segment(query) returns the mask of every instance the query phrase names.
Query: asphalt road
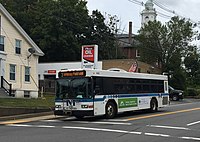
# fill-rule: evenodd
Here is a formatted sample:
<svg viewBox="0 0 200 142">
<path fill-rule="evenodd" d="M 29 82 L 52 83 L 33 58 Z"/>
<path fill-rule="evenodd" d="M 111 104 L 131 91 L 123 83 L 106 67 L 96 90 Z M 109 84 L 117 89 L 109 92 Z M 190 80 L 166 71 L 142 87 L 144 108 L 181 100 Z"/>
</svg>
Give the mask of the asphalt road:
<svg viewBox="0 0 200 142">
<path fill-rule="evenodd" d="M 68 118 L 51 118 L 44 120 L 38 120 L 40 119 L 29 121 L 18 121 L 10 123 L 0 125 L 0 142 L 113 142 L 127 142 L 129 141 L 142 142 L 191 142 L 200 141 L 200 101 L 186 99 L 182 101 L 176 102 L 172 102 L 170 106 L 162 109 L 155 113 L 151 113 L 143 111 L 138 111 L 121 114 L 114 119 L 107 120 L 102 117 L 86 118 L 80 121 L 72 117 Z"/>
</svg>

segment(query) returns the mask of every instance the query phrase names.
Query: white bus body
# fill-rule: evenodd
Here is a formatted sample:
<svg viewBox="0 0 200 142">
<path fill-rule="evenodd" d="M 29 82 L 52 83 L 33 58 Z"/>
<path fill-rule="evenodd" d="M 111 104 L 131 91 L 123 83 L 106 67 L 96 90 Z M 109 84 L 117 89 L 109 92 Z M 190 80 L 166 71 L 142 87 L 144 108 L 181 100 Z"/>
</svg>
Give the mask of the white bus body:
<svg viewBox="0 0 200 142">
<path fill-rule="evenodd" d="M 159 108 L 167 106 L 169 104 L 168 81 L 168 77 L 164 75 L 147 74 L 141 73 L 122 72 L 103 70 L 99 70 L 82 69 L 78 70 L 63 70 L 59 72 L 59 77 L 57 80 L 57 92 L 55 102 L 55 108 L 54 115 L 72 115 L 81 118 L 85 116 L 92 116 L 105 115 L 109 118 L 113 118 L 116 114 L 121 112 L 138 110 L 145 109 L 149 109 L 155 111 Z"/>
</svg>

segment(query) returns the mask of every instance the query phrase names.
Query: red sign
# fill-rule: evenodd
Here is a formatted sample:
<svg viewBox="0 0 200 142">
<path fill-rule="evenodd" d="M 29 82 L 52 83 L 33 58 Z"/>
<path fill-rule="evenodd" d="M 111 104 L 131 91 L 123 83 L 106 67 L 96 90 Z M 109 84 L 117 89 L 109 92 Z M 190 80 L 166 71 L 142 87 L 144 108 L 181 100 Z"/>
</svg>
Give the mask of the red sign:
<svg viewBox="0 0 200 142">
<path fill-rule="evenodd" d="M 90 62 L 94 62 L 94 46 L 84 46 L 83 49 L 83 59 Z"/>
<path fill-rule="evenodd" d="M 48 74 L 56 74 L 56 70 L 48 70 Z"/>
</svg>

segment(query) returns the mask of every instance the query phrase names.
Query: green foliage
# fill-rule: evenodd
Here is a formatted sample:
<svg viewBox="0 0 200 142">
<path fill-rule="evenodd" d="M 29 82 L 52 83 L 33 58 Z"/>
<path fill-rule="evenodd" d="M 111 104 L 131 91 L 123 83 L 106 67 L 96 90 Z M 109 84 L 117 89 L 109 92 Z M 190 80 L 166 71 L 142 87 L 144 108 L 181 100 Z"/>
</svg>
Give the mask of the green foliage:
<svg viewBox="0 0 200 142">
<path fill-rule="evenodd" d="M 16 99 L 10 98 L 0 98 L 0 107 L 15 107 L 32 108 L 45 108 L 43 109 L 53 108 L 54 106 L 54 104 L 55 96 L 51 95 L 48 95 L 43 98 L 39 98 L 35 99 L 31 98 L 32 99 L 28 98 L 14 98 Z"/>
<path fill-rule="evenodd" d="M 92 12 L 90 23 L 92 28 L 90 32 L 86 41 L 93 44 L 98 43 L 99 47 L 99 58 L 100 60 L 105 59 L 113 59 L 115 56 L 115 39 L 114 34 L 110 28 L 104 23 L 105 19 L 102 14 L 98 11 L 97 10 Z"/>
<path fill-rule="evenodd" d="M 199 57 L 195 57 L 198 55 L 193 56 L 190 54 L 194 54 L 191 49 L 195 48 L 191 46 L 190 47 L 190 42 L 195 34 L 193 30 L 193 25 L 191 22 L 184 20 L 186 19 L 181 19 L 178 17 L 172 17 L 171 20 L 164 25 L 160 24 L 162 23 L 158 21 L 149 22 L 146 26 L 142 27 L 137 38 L 141 44 L 138 48 L 141 50 L 141 59 L 146 62 L 152 64 L 153 64 L 157 63 L 162 70 L 162 72 L 166 72 L 170 73 L 171 76 L 170 83 L 172 86 L 176 86 L 176 88 L 185 89 L 186 85 L 186 72 L 182 66 L 183 64 L 182 60 L 185 56 L 186 57 L 185 61 L 187 70 L 193 70 L 197 71 L 198 65 L 199 64 L 193 65 L 195 66 L 190 67 L 190 64 L 193 63 L 198 62 L 195 60 Z"/>
<path fill-rule="evenodd" d="M 176 69 L 172 72 L 171 73 L 169 80 L 169 84 L 175 88 L 177 89 L 184 90 L 186 89 L 186 77 L 185 73 L 183 69 Z"/>
<path fill-rule="evenodd" d="M 198 96 L 198 92 L 197 89 L 193 88 L 188 88 L 187 91 L 187 96 L 191 96 L 189 97 L 193 96 L 191 97 Z"/>
<path fill-rule="evenodd" d="M 184 60 L 185 67 L 186 69 L 187 77 L 187 81 L 189 86 L 196 87 L 200 86 L 200 56 L 198 52 L 197 53 L 197 48 L 195 47 L 190 47 L 190 48 Z"/>
<path fill-rule="evenodd" d="M 34 24 L 33 16 L 31 12 L 32 9 L 38 0 L 0 0 L 0 2 L 10 13 L 19 23 L 27 33 L 29 33 L 32 25 L 33 22 Z"/>
<path fill-rule="evenodd" d="M 88 13 L 88 10 L 86 6 L 87 2 L 84 0 L 0 0 L 0 1 L 11 14 L 25 30 L 42 50 L 45 54 L 45 56 L 40 58 L 40 62 L 65 61 L 80 61 L 81 53 L 81 45 L 95 44 L 99 45 L 99 55 L 100 59 L 109 59 L 114 58 L 115 37 L 110 28 L 114 26 L 114 19 L 110 19 L 109 27 L 105 24 L 105 19 L 102 14 L 98 11 L 93 11 L 91 17 Z"/>
<path fill-rule="evenodd" d="M 164 41 L 163 37 L 166 37 L 166 27 L 162 25 L 159 21 L 155 21 L 153 22 L 149 22 L 148 25 L 147 25 L 139 31 L 139 35 L 136 37 L 139 42 L 141 43 L 139 48 L 141 51 L 141 59 L 146 62 L 149 63 L 153 63 L 159 61 L 159 62 L 162 61 L 163 55 L 163 49 L 166 49 L 162 46 L 161 41 L 161 40 Z M 152 56 L 153 55 L 155 56 Z"/>
<path fill-rule="evenodd" d="M 36 21 L 31 29 L 31 33 L 30 34 L 36 42 L 41 47 L 45 54 L 45 56 L 41 58 L 40 62 L 41 61 L 49 62 L 50 61 L 72 61 L 80 59 L 80 50 L 81 44 L 79 41 L 80 35 L 82 35 L 84 29 L 81 27 L 85 27 L 79 23 L 84 23 L 88 18 L 88 12 L 86 8 L 86 2 L 79 2 L 79 0 L 60 0 L 56 1 L 48 0 L 44 0 L 39 2 L 33 11 Z"/>
<path fill-rule="evenodd" d="M 174 64 L 176 67 L 181 65 L 181 58 L 185 55 L 188 50 L 189 41 L 191 41 L 194 34 L 193 29 L 192 31 L 193 26 L 191 22 L 184 20 L 186 19 L 180 19 L 177 17 L 173 17 L 166 25 L 162 25 L 159 21 L 155 21 L 151 22 L 151 21 L 140 30 L 139 33 L 138 40 L 140 41 L 141 45 L 140 49 L 142 50 L 142 58 L 143 60 L 148 62 L 153 63 L 157 62 L 161 64 L 163 72 L 164 71 L 169 71 L 169 65 L 170 65 Z M 173 63 L 176 56 L 177 61 L 175 62 L 176 64 Z"/>
</svg>

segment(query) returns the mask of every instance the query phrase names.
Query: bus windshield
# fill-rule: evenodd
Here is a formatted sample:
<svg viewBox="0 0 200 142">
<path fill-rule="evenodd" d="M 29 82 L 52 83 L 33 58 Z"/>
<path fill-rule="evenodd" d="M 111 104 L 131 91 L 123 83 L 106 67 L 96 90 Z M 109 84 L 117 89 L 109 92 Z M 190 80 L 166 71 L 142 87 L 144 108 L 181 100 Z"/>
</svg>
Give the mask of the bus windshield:
<svg viewBox="0 0 200 142">
<path fill-rule="evenodd" d="M 58 79 L 56 85 L 57 86 L 56 93 L 56 98 L 59 99 L 91 99 L 92 97 L 92 90 L 91 79 L 89 78 L 75 78 L 69 77 L 71 78 L 66 78 Z"/>
</svg>

